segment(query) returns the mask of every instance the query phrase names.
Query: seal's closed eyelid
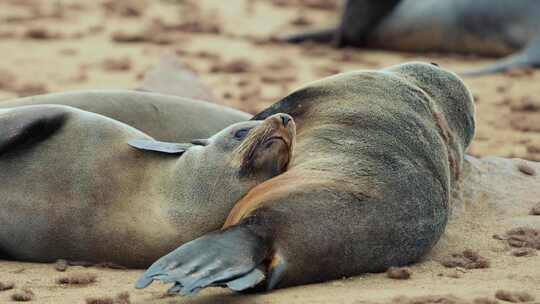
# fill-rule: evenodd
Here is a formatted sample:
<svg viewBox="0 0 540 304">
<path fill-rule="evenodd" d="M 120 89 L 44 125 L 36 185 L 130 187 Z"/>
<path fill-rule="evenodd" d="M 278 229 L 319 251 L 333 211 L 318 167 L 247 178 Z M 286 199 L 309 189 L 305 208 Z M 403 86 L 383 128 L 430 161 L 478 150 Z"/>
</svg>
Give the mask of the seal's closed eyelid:
<svg viewBox="0 0 540 304">
<path fill-rule="evenodd" d="M 128 141 L 129 145 L 140 150 L 144 150 L 148 151 L 159 152 L 169 154 L 173 154 L 177 155 L 182 154 L 189 149 L 193 145 L 182 143 L 173 143 L 157 141 L 153 140 L 141 139 L 136 139 Z"/>
<path fill-rule="evenodd" d="M 249 132 L 250 132 L 252 128 L 245 128 L 238 130 L 234 133 L 234 137 L 237 139 L 242 139 L 246 137 Z"/>
</svg>

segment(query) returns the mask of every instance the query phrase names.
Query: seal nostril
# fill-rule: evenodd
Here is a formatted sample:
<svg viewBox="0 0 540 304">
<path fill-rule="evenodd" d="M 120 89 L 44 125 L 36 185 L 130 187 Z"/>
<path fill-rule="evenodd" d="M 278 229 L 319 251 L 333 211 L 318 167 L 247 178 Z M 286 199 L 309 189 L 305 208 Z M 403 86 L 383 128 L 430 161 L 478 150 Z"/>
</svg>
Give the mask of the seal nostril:
<svg viewBox="0 0 540 304">
<path fill-rule="evenodd" d="M 281 115 L 281 119 L 284 126 L 287 126 L 290 120 L 290 117 L 287 115 Z"/>
</svg>

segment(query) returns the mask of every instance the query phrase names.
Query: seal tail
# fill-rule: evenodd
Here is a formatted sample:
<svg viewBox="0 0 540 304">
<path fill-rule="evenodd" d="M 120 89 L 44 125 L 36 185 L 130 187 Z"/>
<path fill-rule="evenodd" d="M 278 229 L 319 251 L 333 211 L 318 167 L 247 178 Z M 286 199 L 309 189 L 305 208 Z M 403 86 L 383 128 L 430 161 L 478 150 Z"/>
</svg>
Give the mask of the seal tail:
<svg viewBox="0 0 540 304">
<path fill-rule="evenodd" d="M 515 69 L 521 69 L 540 66 L 540 37 L 534 40 L 523 50 L 516 54 L 507 57 L 502 59 L 491 65 L 482 68 L 466 71 L 458 74 L 467 77 L 474 77 L 487 75 L 491 74 L 504 72 Z"/>
</svg>

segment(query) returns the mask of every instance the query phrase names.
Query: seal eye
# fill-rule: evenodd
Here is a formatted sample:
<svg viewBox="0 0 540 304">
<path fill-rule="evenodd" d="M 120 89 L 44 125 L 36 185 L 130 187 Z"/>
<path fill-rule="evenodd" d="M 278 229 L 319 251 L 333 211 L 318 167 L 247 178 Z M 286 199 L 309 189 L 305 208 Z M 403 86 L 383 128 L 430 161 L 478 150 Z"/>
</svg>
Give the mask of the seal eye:
<svg viewBox="0 0 540 304">
<path fill-rule="evenodd" d="M 236 132 L 234 135 L 234 138 L 238 140 L 241 140 L 245 138 L 251 129 L 249 128 L 245 128 L 237 131 Z"/>
</svg>

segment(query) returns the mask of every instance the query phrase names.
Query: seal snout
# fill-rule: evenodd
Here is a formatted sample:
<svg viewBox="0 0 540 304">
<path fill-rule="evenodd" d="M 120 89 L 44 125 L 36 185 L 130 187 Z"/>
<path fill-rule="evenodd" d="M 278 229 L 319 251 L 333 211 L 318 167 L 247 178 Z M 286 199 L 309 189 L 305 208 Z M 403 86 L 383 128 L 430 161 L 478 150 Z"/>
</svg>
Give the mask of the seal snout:
<svg viewBox="0 0 540 304">
<path fill-rule="evenodd" d="M 283 126 L 287 127 L 288 123 L 290 122 L 292 118 L 287 114 L 283 114 L 279 115 L 281 116 L 281 121 L 282 119 Z"/>
<path fill-rule="evenodd" d="M 278 139 L 284 142 L 288 149 L 291 150 L 293 146 L 296 133 L 296 127 L 293 119 L 290 115 L 283 113 L 279 113 L 271 116 L 266 120 L 274 120 L 274 130 L 267 139 L 268 140 Z M 289 151 L 290 154 L 293 151 Z"/>
</svg>

